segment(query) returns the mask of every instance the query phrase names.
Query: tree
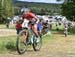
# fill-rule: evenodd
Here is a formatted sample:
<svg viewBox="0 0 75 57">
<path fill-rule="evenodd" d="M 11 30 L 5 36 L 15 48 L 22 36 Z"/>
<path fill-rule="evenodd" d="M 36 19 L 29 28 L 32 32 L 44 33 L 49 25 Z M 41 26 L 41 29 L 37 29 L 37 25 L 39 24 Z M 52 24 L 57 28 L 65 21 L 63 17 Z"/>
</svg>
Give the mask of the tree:
<svg viewBox="0 0 75 57">
<path fill-rule="evenodd" d="M 62 15 L 66 16 L 69 20 L 74 21 L 75 21 L 75 4 L 72 0 L 72 2 L 68 2 L 62 5 Z"/>
<path fill-rule="evenodd" d="M 6 17 L 12 17 L 14 13 L 14 8 L 13 7 L 12 0 L 7 0 L 9 1 L 5 0 L 0 0 L 0 18 L 1 18 L 0 22 L 4 21 L 3 20 L 8 18 Z M 2 21 L 1 21 L 1 20 L 2 20 Z"/>
<path fill-rule="evenodd" d="M 4 3 L 4 7 L 5 11 L 4 15 L 5 13 L 6 17 L 12 17 L 14 12 L 13 9 L 12 0 L 8 0 L 8 1 L 5 0 Z"/>
</svg>

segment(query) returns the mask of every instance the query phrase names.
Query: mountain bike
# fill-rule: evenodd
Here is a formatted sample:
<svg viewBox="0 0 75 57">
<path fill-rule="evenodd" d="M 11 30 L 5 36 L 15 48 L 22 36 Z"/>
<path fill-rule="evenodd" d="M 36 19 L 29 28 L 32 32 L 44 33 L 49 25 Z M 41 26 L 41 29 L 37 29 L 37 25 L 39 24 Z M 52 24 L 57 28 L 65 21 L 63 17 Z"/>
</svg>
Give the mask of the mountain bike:
<svg viewBox="0 0 75 57">
<path fill-rule="evenodd" d="M 34 50 L 35 51 L 39 51 L 41 49 L 42 43 L 42 38 L 40 34 L 39 35 L 39 42 L 37 42 L 37 38 L 35 34 L 34 34 L 30 28 L 25 27 L 26 28 L 22 29 L 22 32 L 21 30 L 19 34 L 18 34 L 16 43 L 17 51 L 19 54 L 22 54 L 26 52 L 28 47 L 28 45 L 32 45 L 32 46 Z"/>
</svg>

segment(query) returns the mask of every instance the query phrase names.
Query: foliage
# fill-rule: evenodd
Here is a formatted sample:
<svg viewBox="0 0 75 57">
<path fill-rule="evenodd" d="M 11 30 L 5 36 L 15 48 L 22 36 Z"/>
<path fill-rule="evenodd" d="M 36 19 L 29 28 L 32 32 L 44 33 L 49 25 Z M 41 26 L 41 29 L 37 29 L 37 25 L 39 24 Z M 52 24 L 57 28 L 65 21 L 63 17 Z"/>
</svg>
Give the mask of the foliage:
<svg viewBox="0 0 75 57">
<path fill-rule="evenodd" d="M 48 3 L 50 4 L 46 3 L 38 3 L 26 2 L 20 2 L 18 1 L 13 3 L 16 3 L 14 4 L 16 7 L 20 7 L 20 8 L 24 7 L 28 7 L 29 8 L 34 12 L 37 14 L 41 14 L 42 15 L 47 14 L 52 15 L 54 13 L 60 13 L 61 12 L 60 9 L 61 4 L 57 5 L 59 4 L 52 4 Z M 42 9 L 43 9 L 43 10 L 42 11 Z"/>
<path fill-rule="evenodd" d="M 14 7 L 14 15 L 20 15 L 20 8 L 18 7 Z"/>
<path fill-rule="evenodd" d="M 7 52 L 8 53 L 9 51 L 13 51 L 12 52 L 16 50 L 16 42 L 15 44 L 16 40 L 16 36 L 2 36 L 4 37 L 0 37 L 0 53 L 6 53 Z"/>
<path fill-rule="evenodd" d="M 68 30 L 69 34 L 75 34 L 75 27 L 70 27 Z"/>
<path fill-rule="evenodd" d="M 75 19 L 75 2 L 69 2 L 62 5 L 62 15 L 66 16 L 69 20 L 74 21 Z"/>
<path fill-rule="evenodd" d="M 9 1 L 5 0 L 0 0 L 0 20 L 1 18 L 0 22 L 4 21 L 3 20 L 3 19 L 7 19 L 7 17 L 12 17 L 14 13 L 14 9 L 12 4 L 12 0 L 7 0 Z"/>
<path fill-rule="evenodd" d="M 13 41 L 9 41 L 9 43 L 8 41 L 5 47 L 8 49 L 12 50 L 16 50 L 15 43 Z"/>
</svg>

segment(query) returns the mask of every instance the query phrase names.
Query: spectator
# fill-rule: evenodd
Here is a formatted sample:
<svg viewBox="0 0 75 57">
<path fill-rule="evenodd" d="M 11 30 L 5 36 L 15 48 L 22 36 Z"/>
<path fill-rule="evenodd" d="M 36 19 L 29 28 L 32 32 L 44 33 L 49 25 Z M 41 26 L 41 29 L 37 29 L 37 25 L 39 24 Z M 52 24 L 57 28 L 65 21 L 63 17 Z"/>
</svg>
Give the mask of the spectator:
<svg viewBox="0 0 75 57">
<path fill-rule="evenodd" d="M 9 22 L 6 23 L 6 28 L 9 28 Z"/>
</svg>

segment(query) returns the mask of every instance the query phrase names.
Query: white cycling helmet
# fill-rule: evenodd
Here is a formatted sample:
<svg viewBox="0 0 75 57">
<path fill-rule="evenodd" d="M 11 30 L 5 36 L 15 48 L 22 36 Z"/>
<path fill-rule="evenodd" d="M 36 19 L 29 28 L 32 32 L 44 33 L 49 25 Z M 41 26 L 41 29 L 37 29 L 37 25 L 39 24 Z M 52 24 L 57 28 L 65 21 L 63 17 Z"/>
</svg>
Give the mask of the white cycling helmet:
<svg viewBox="0 0 75 57">
<path fill-rule="evenodd" d="M 24 13 L 29 12 L 31 10 L 29 9 L 24 7 L 24 8 L 21 9 L 21 12 Z"/>
</svg>

